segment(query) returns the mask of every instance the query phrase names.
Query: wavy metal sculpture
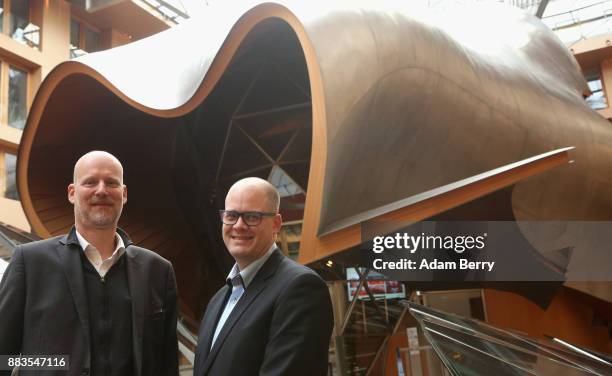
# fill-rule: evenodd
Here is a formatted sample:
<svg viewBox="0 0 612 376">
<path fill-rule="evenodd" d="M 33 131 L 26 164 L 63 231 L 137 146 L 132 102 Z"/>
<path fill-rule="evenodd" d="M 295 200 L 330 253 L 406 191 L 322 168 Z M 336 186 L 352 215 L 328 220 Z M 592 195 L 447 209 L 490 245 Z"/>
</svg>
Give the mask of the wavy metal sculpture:
<svg viewBox="0 0 612 376">
<path fill-rule="evenodd" d="M 130 199 L 120 224 L 142 245 L 154 249 L 175 263 L 184 311 L 195 319 L 231 264 L 222 246 L 216 214 L 229 184 L 242 175 L 269 176 L 271 170 L 280 166 L 304 194 L 286 205 L 287 217 L 303 218 L 299 260 L 308 264 L 360 244 L 360 221 L 384 218 L 415 220 L 425 219 L 515 183 L 511 205 L 514 219 L 610 219 L 612 127 L 585 104 L 582 95 L 589 91 L 574 59 L 560 41 L 537 19 L 510 7 L 490 6 L 426 9 L 410 2 L 335 2 L 331 4 L 296 2 L 213 6 L 200 18 L 140 41 L 61 64 L 45 78 L 33 103 L 19 151 L 18 185 L 23 207 L 34 231 L 44 237 L 62 233 L 72 224 L 72 209 L 64 195 L 75 159 L 92 148 L 112 151 L 125 163 Z M 528 159 L 571 145 L 576 163 L 549 170 L 568 161 L 568 150 Z"/>
</svg>

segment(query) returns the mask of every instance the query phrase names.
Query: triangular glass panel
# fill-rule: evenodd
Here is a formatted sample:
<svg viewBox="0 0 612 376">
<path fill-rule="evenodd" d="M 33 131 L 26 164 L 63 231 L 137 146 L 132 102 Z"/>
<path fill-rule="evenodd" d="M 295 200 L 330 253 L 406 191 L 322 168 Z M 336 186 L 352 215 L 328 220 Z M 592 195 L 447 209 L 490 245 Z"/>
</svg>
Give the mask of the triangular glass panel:
<svg viewBox="0 0 612 376">
<path fill-rule="evenodd" d="M 269 176 L 268 181 L 275 186 L 278 190 L 281 198 L 285 197 L 294 196 L 305 192 L 302 189 L 283 169 L 278 166 L 274 166 L 271 171 Z"/>
</svg>

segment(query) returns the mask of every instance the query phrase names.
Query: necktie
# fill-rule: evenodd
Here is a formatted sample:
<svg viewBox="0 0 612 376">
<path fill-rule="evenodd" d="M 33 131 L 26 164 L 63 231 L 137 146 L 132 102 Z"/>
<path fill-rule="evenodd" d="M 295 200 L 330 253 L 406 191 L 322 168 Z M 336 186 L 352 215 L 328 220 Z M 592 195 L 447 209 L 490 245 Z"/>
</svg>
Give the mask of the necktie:
<svg viewBox="0 0 612 376">
<path fill-rule="evenodd" d="M 245 290 L 241 275 L 237 274 L 231 281 L 232 288 L 232 292 L 226 304 L 222 314 L 217 324 L 213 337 L 211 344 L 211 350 L 215 342 L 227 319 Z"/>
</svg>

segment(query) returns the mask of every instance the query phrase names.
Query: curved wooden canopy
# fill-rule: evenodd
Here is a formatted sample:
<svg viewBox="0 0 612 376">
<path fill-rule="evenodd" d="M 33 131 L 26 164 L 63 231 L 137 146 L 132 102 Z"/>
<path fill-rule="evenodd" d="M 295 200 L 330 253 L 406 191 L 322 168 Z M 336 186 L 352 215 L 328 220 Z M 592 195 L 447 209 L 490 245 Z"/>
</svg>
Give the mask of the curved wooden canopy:
<svg viewBox="0 0 612 376">
<path fill-rule="evenodd" d="M 184 308 L 198 316 L 206 300 L 224 277 L 231 261 L 223 249 L 216 212 L 222 205 L 226 188 L 237 178 L 248 175 L 267 177 L 278 166 L 306 193 L 305 201 L 296 200 L 297 219 L 303 218 L 299 259 L 306 264 L 360 244 L 359 223 L 386 215 L 403 220 L 423 220 L 505 186 L 516 184 L 511 200 L 515 219 L 610 219 L 611 187 L 612 128 L 585 104 L 582 95 L 589 91 L 575 61 L 562 43 L 537 19 L 510 7 L 498 6 L 425 9 L 409 2 L 336 2 L 330 4 L 297 2 L 211 6 L 201 18 L 131 44 L 62 63 L 45 78 L 34 100 L 23 136 L 18 159 L 18 186 L 24 210 L 35 232 L 45 237 L 65 232 L 73 223 L 72 209 L 65 196 L 75 159 L 92 148 L 111 151 L 124 163 L 129 200 L 120 223 L 139 244 L 152 249 L 173 261 L 179 281 Z M 540 174 L 558 163 L 501 176 L 486 174 L 571 145 L 576 163 Z M 560 164 L 569 158 L 565 149 L 560 160 Z"/>
</svg>

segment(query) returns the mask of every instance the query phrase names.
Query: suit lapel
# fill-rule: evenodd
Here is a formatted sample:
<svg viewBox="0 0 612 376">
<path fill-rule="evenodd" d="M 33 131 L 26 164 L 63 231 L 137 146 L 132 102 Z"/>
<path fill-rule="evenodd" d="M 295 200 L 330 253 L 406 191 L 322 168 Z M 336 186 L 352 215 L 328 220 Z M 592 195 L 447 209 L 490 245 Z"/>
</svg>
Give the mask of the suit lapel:
<svg viewBox="0 0 612 376">
<path fill-rule="evenodd" d="M 194 363 L 194 375 L 200 375 L 200 369 L 204 366 L 204 362 L 208 357 L 210 350 L 210 346 L 214 333 L 215 325 L 219 318 L 231 291 L 226 283 L 211 300 L 208 307 L 200 329 L 198 335 L 199 340 Z"/>
<path fill-rule="evenodd" d="M 60 239 L 60 244 L 56 249 L 59 258 L 62 264 L 81 324 L 85 338 L 85 342 L 88 346 L 85 355 L 83 367 L 90 368 L 90 334 L 88 304 L 85 286 L 82 261 L 80 253 L 82 251 L 76 237 L 76 232 L 73 228 L 69 234 Z"/>
<path fill-rule="evenodd" d="M 268 279 L 274 274 L 283 256 L 277 248 L 259 271 L 251 283 L 246 289 L 238 302 L 227 319 L 212 348 L 210 351 L 202 368 L 201 374 L 206 374 L 212 363 L 223 345 L 224 342 L 235 325 L 246 310 L 259 294 L 264 290 L 268 283 Z M 220 310 L 224 308 L 225 304 L 221 304 Z M 219 315 L 217 315 L 214 322 L 216 323 Z M 212 337 L 212 333 L 209 335 Z"/>
<path fill-rule="evenodd" d="M 126 243 L 126 262 L 128 282 L 132 304 L 132 339 L 135 365 L 136 369 L 136 375 L 142 375 L 142 345 L 144 318 L 145 294 L 142 283 L 146 280 L 140 264 L 136 248 Z"/>
<path fill-rule="evenodd" d="M 200 335 L 201 338 L 205 339 L 203 355 L 207 356 L 210 351 L 210 346 L 214 334 L 215 326 L 227 301 L 231 291 L 226 283 L 220 290 L 214 302 L 211 302 L 211 307 L 208 315 L 203 323 L 202 329 Z"/>
</svg>

